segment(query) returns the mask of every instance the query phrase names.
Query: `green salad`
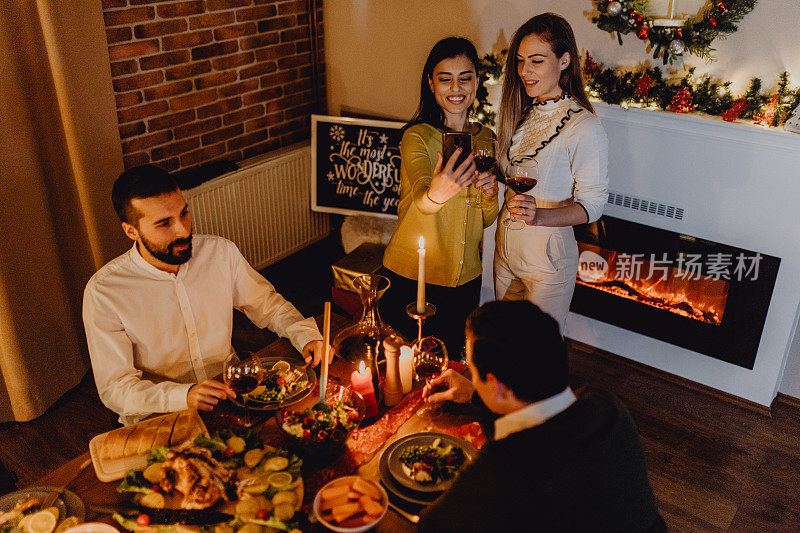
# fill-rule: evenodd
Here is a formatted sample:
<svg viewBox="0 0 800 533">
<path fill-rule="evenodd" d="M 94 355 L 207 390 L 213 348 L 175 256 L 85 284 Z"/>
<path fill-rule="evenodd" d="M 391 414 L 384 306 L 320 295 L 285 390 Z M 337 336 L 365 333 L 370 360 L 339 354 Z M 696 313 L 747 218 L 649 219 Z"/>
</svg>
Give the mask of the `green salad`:
<svg viewBox="0 0 800 533">
<path fill-rule="evenodd" d="M 285 378 L 285 373 L 273 369 L 267 372 L 263 384 L 248 396 L 249 398 L 258 402 L 269 403 L 280 402 L 296 393 L 304 388 L 308 385 L 308 380 L 305 375 L 296 381 L 287 385 Z"/>
<path fill-rule="evenodd" d="M 452 479 L 467 459 L 464 452 L 460 447 L 455 447 L 449 444 L 445 446 L 441 446 L 441 441 L 438 437 L 429 445 L 420 446 L 414 445 L 404 448 L 399 457 L 399 461 L 406 467 L 408 476 L 422 484 L 431 484 Z"/>
</svg>

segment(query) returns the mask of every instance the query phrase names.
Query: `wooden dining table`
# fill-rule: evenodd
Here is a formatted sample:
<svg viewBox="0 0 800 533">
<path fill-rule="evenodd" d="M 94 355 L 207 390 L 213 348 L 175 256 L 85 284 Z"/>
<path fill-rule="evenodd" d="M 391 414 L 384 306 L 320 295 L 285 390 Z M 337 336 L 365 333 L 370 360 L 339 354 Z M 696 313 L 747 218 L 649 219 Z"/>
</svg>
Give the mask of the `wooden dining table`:
<svg viewBox="0 0 800 533">
<path fill-rule="evenodd" d="M 86 508 L 85 521 L 105 522 L 117 526 L 110 515 L 92 511 L 91 506 L 113 506 L 128 502 L 129 495 L 115 491 L 120 481 L 105 483 L 98 479 L 93 468 L 87 468 L 78 474 L 80 467 L 91 455 L 87 451 L 35 482 L 31 486 L 61 486 L 68 482 L 68 488 L 82 499 Z M 412 414 L 372 457 L 358 468 L 357 473 L 367 479 L 380 483 L 379 464 L 381 454 L 393 442 L 408 435 L 428 431 L 443 431 L 475 421 L 475 416 L 466 409 L 451 406 L 444 408 L 443 415 L 431 421 Z M 391 508 L 373 530 L 380 532 L 416 532 L 417 526 Z M 255 354 L 259 356 L 298 358 L 299 354 L 287 339 L 280 338 Z M 270 443 L 279 432 L 273 412 L 259 413 L 254 418 L 259 424 L 258 428 L 266 443 Z M 331 363 L 329 374 L 334 381 L 338 380 L 344 385 L 349 384 L 354 367 L 344 360 L 337 358 Z M 205 422 L 218 416 L 224 419 L 230 416 L 242 416 L 242 409 L 226 401 L 218 405 L 211 414 L 201 413 Z M 420 514 L 420 506 L 398 500 L 390 493 L 390 500 L 408 512 Z M 332 318 L 331 331 L 336 332 L 350 322 L 346 319 L 334 314 Z M 320 523 L 311 525 L 310 532 L 327 531 Z M 389 409 L 380 404 L 381 416 Z M 304 479 L 309 474 L 304 467 Z M 313 403 L 312 398 L 308 398 L 309 403 Z M 316 320 L 321 323 L 321 316 Z"/>
</svg>

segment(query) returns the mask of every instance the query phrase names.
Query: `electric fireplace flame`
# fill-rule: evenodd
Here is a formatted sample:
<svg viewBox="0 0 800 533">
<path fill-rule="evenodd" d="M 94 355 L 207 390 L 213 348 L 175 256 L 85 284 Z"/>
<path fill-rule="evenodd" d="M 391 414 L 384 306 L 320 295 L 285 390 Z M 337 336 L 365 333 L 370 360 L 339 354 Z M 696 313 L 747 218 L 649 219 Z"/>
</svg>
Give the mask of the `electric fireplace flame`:
<svg viewBox="0 0 800 533">
<path fill-rule="evenodd" d="M 577 283 L 598 290 L 679 315 L 717 326 L 721 324 L 727 299 L 729 283 L 723 279 L 716 279 L 687 272 L 677 267 L 651 261 L 645 258 L 637 258 L 637 267 L 632 269 L 629 256 L 595 246 L 579 243 L 581 253 Z"/>
</svg>

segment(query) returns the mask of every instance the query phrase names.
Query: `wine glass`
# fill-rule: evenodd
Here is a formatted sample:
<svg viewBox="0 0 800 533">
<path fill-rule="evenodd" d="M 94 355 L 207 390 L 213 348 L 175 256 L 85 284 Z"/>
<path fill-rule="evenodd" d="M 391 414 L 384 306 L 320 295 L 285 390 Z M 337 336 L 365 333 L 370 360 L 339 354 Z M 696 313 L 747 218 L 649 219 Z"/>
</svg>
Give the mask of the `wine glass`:
<svg viewBox="0 0 800 533">
<path fill-rule="evenodd" d="M 412 348 L 416 375 L 418 380 L 424 380 L 427 386 L 446 369 L 449 361 L 447 351 L 444 342 L 437 338 L 430 336 L 421 339 L 415 342 Z M 442 413 L 441 405 L 437 405 L 433 407 L 427 405 L 416 412 L 421 417 L 427 419 L 434 419 L 439 417 Z"/>
<path fill-rule="evenodd" d="M 489 171 L 493 169 L 496 163 L 496 152 L 497 144 L 494 139 L 475 139 L 473 142 L 473 151 L 475 155 L 474 159 L 477 171 L 481 173 Z M 480 188 L 470 185 L 467 192 L 467 206 L 478 208 L 482 207 L 482 193 Z M 473 189 L 475 193 L 474 198 L 472 193 Z"/>
<path fill-rule="evenodd" d="M 538 166 L 535 160 L 531 159 L 520 163 L 511 165 L 506 180 L 506 185 L 518 195 L 522 195 L 535 187 L 538 180 Z M 502 223 L 506 228 L 514 230 L 519 230 L 525 227 L 525 223 L 513 217 L 509 211 L 509 217 L 504 219 Z"/>
<path fill-rule="evenodd" d="M 249 394 L 261 385 L 265 377 L 265 371 L 259 359 L 250 352 L 244 351 L 232 351 L 225 360 L 223 366 L 223 380 L 236 394 L 242 398 L 245 411 L 245 417 L 244 426 L 249 428 L 252 424 L 250 417 L 248 407 Z"/>
</svg>

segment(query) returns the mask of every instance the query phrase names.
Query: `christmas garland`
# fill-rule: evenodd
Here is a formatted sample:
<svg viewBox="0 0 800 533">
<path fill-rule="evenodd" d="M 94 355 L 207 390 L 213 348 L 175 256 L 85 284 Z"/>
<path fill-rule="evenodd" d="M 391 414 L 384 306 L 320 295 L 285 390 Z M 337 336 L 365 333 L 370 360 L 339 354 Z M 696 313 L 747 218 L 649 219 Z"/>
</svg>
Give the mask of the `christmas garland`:
<svg viewBox="0 0 800 533">
<path fill-rule="evenodd" d="M 482 123 L 491 126 L 495 125 L 496 113 L 492 110 L 492 106 L 488 101 L 488 89 L 485 87 L 486 83 L 496 83 L 502 78 L 507 49 L 503 49 L 497 54 L 490 53 L 485 55 L 481 58 L 478 67 L 479 84 L 476 94 L 476 101 L 472 109 L 472 117 Z"/>
<path fill-rule="evenodd" d="M 648 7 L 648 0 L 591 0 L 599 12 L 591 19 L 599 28 L 612 34 L 616 33 L 620 45 L 622 45 L 622 35 L 633 31 L 639 39 L 649 42 L 653 50 L 653 59 L 661 56 L 664 64 L 670 63 L 679 56 L 686 52 L 711 60 L 711 44 L 717 37 L 732 33 L 738 30 L 736 24 L 755 7 L 757 0 L 712 0 L 695 16 L 688 19 L 679 27 L 658 26 L 653 24 L 654 18 L 647 15 Z"/>
<path fill-rule="evenodd" d="M 791 110 L 800 105 L 800 88 L 792 90 L 789 84 L 789 72 L 783 72 L 778 76 L 776 92 L 761 94 L 762 82 L 759 78 L 752 78 L 745 93 L 736 98 L 730 90 L 731 81 L 720 82 L 707 75 L 696 78 L 693 67 L 688 69 L 686 75 L 676 83 L 667 83 L 658 67 L 624 71 L 608 68 L 594 61 L 588 51 L 583 62 L 583 70 L 590 96 L 598 98 L 607 103 L 627 107 L 631 105 L 681 113 L 697 111 L 712 115 L 718 115 L 730 123 L 739 118 L 752 120 L 756 124 L 767 126 L 778 126 L 784 123 Z"/>
<path fill-rule="evenodd" d="M 792 110 L 800 107 L 800 87 L 791 89 L 788 71 L 779 73 L 775 92 L 762 94 L 762 79 L 753 77 L 745 93 L 735 97 L 729 88 L 732 82 L 713 79 L 707 75 L 695 78 L 695 68 L 689 68 L 686 74 L 680 81 L 671 83 L 664 79 L 661 69 L 657 67 L 629 70 L 607 68 L 596 62 L 587 51 L 582 66 L 589 95 L 610 104 L 616 104 L 625 107 L 633 106 L 681 113 L 696 111 L 720 117 L 729 122 L 739 119 L 751 120 L 757 124 L 767 126 L 779 126 L 784 123 Z M 489 126 L 494 126 L 496 115 L 488 99 L 488 92 L 484 86 L 486 82 L 499 83 L 502 78 L 507 49 L 495 54 L 487 54 L 482 58 L 479 67 L 480 82 L 473 110 L 473 118 Z"/>
</svg>

